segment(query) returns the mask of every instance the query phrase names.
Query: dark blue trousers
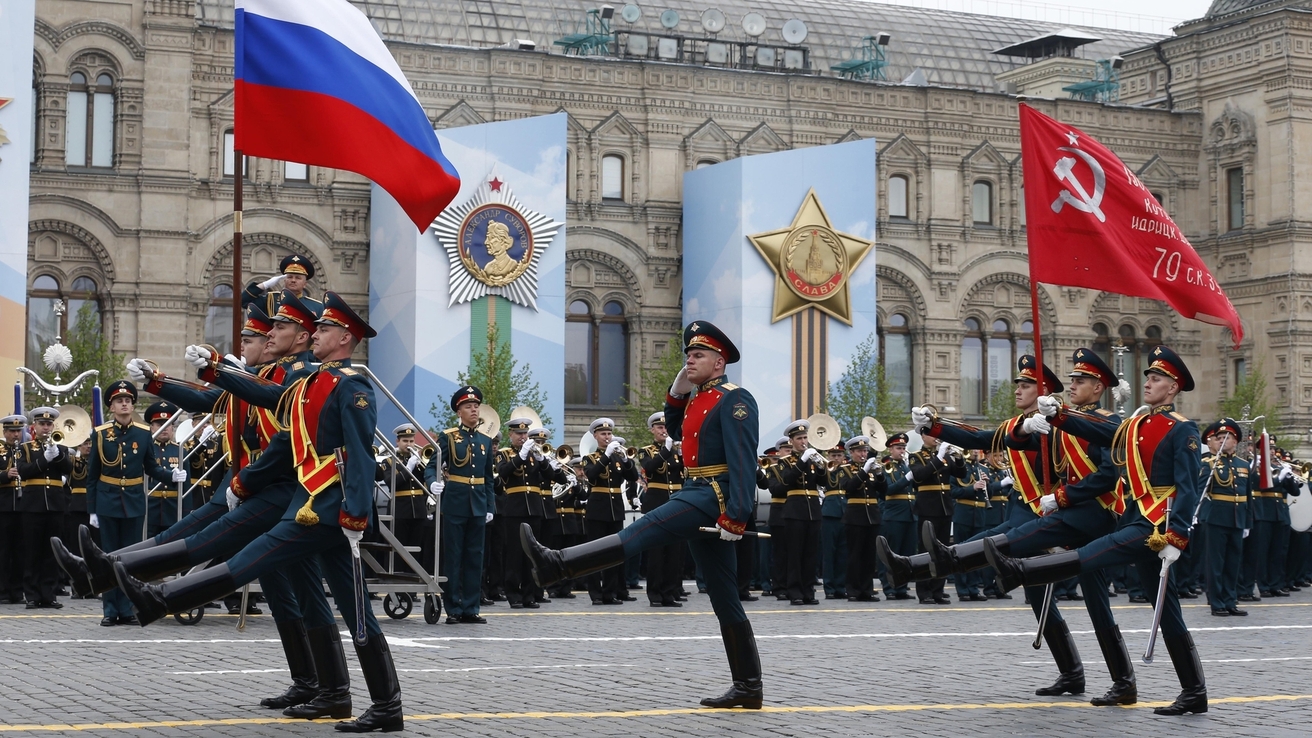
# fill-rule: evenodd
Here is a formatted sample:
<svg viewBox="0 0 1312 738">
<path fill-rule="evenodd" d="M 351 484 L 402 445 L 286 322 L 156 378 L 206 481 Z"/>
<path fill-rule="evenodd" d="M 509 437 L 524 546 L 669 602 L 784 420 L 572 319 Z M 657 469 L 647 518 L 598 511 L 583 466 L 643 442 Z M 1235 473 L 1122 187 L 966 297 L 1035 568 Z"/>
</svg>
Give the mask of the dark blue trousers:
<svg viewBox="0 0 1312 738">
<path fill-rule="evenodd" d="M 1243 560 L 1243 531 L 1239 528 L 1206 524 L 1207 532 L 1205 538 L 1205 559 L 1208 572 L 1207 580 L 1209 604 L 1214 609 L 1225 609 L 1237 607 L 1237 601 L 1239 581 Z"/>
<path fill-rule="evenodd" d="M 999 525 L 979 533 L 968 540 L 976 540 L 1002 534 L 1010 535 L 1013 530 L 1041 519 L 1026 505 L 1009 505 L 1008 518 Z M 1024 587 L 1025 596 L 1037 619 L 1042 611 L 1042 605 L 1046 587 L 1042 586 Z M 1064 618 L 1057 607 L 1055 596 L 1050 604 L 1048 617 L 1050 622 L 1064 622 Z M 1010 555 L 1014 557 L 1018 556 L 1013 545 Z"/>
<path fill-rule="evenodd" d="M 459 516 L 445 513 L 441 517 L 442 525 L 442 568 L 447 578 L 445 597 L 448 615 L 452 617 L 475 616 L 480 613 L 481 585 L 486 522 L 484 517 Z"/>
<path fill-rule="evenodd" d="M 722 625 L 733 625 L 747 620 L 738 592 L 736 551 L 733 543 L 721 539 L 715 534 L 699 532 L 698 528 L 714 526 L 718 517 L 718 504 L 713 491 L 704 481 L 695 479 L 686 482 L 682 490 L 666 503 L 648 513 L 618 533 L 627 558 L 650 548 L 670 545 L 676 541 L 687 540 L 694 560 L 703 575 L 714 612 Z"/>
<path fill-rule="evenodd" d="M 993 571 L 990 567 L 985 569 L 954 574 L 954 583 L 956 592 L 959 598 L 980 593 L 985 582 L 984 577 L 986 573 Z M 953 522 L 953 536 L 956 541 L 969 541 L 981 531 L 984 527 L 968 524 L 962 524 Z"/>
<path fill-rule="evenodd" d="M 1007 533 L 1012 557 L 1025 557 L 1034 555 L 1054 546 L 1076 547 L 1085 545 L 1115 531 L 1117 518 L 1094 500 L 1068 508 L 1057 510 L 1045 516 L 1037 517 Z M 1096 630 L 1105 630 L 1116 626 L 1110 605 L 1105 571 L 1098 569 L 1081 573 L 1079 580 L 1085 599 L 1085 606 Z"/>
<path fill-rule="evenodd" d="M 102 550 L 113 551 L 141 541 L 145 515 L 127 518 L 98 516 Z M 133 607 L 125 594 L 118 587 L 102 594 L 102 611 L 105 617 L 124 617 L 133 615 Z"/>
<path fill-rule="evenodd" d="M 156 544 L 160 545 L 185 538 L 197 533 L 228 512 L 226 500 L 226 491 L 231 481 L 231 471 L 228 472 L 216 488 L 216 493 L 209 501 L 193 510 L 180 520 L 158 535 L 154 536 Z"/>
<path fill-rule="evenodd" d="M 238 587 L 258 578 L 262 581 L 271 574 L 291 569 L 304 574 L 308 569 L 293 567 L 308 558 L 316 559 L 319 572 L 327 582 L 339 612 L 350 630 L 354 632 L 357 623 L 355 611 L 356 597 L 353 580 L 353 558 L 348 542 L 339 526 L 332 524 L 301 525 L 292 520 L 283 520 L 228 560 L 227 565 Z M 369 635 L 381 634 L 381 630 L 365 594 L 365 629 Z M 332 619 L 330 610 L 325 623 L 324 613 L 316 608 L 305 614 L 306 627 L 330 624 Z M 299 592 L 308 593 L 308 583 L 301 575 L 289 574 Z"/>
<path fill-rule="evenodd" d="M 822 578 L 826 595 L 843 595 L 846 591 L 847 550 L 846 531 L 841 518 L 825 517 L 822 520 L 821 550 Z"/>
<path fill-rule="evenodd" d="M 1146 546 L 1147 539 L 1155 527 L 1132 509 L 1126 513 L 1116 531 L 1100 538 L 1080 548 L 1079 553 L 1083 573 L 1116 566 L 1130 565 L 1136 568 L 1149 604 L 1155 605 L 1162 561 L 1156 553 Z M 1173 575 L 1168 579 L 1161 623 L 1162 634 L 1167 637 L 1182 637 L 1188 633 L 1179 603 Z"/>
<path fill-rule="evenodd" d="M 917 522 L 913 521 L 891 521 L 885 520 L 882 524 L 881 534 L 886 538 L 892 551 L 900 556 L 911 556 L 916 554 L 918 550 Z M 887 595 L 904 595 L 908 593 L 908 586 L 893 587 L 885 572 L 880 584 Z"/>
</svg>

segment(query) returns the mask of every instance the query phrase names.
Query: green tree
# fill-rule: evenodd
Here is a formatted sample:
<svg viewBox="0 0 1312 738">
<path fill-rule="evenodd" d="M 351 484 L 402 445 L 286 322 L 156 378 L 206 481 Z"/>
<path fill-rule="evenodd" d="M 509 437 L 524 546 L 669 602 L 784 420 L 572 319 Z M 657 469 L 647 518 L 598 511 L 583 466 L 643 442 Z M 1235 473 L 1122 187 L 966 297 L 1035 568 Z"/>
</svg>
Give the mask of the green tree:
<svg viewBox="0 0 1312 738">
<path fill-rule="evenodd" d="M 1266 377 L 1264 371 L 1264 361 L 1260 358 L 1237 383 L 1231 396 L 1221 401 L 1219 409 L 1222 416 L 1238 420 L 1243 418 L 1247 407 L 1247 418 L 1265 417 L 1253 425 L 1252 432 L 1257 434 L 1269 428 L 1278 433 L 1283 426 L 1283 412 L 1269 397 Z M 1200 421 L 1202 425 L 1208 424 Z"/>
<path fill-rule="evenodd" d="M 988 399 L 988 404 L 985 415 L 990 427 L 996 427 L 1019 413 L 1015 401 L 1015 385 L 1010 382 L 1001 382 Z"/>
<path fill-rule="evenodd" d="M 100 317 L 91 301 L 85 301 L 74 317 L 73 324 L 63 342 L 72 353 L 72 362 L 69 368 L 60 374 L 62 380 L 67 381 L 88 370 L 98 370 L 99 378 L 85 381 L 77 391 L 61 398 L 61 403 L 79 405 L 91 412 L 93 386 L 98 382 L 102 387 L 124 376 L 125 356 L 112 352 L 109 339 L 105 336 Z M 46 371 L 41 374 L 48 380 L 53 380 L 53 375 Z"/>
<path fill-rule="evenodd" d="M 483 391 L 483 403 L 496 411 L 503 423 L 509 420 L 510 410 L 521 405 L 530 407 L 537 411 L 544 426 L 554 433 L 553 420 L 545 410 L 547 395 L 533 379 L 532 367 L 527 363 L 520 366 L 509 344 L 498 342 L 498 327 L 494 324 L 488 326 L 488 349 L 473 356 L 467 370 L 457 373 L 457 384 L 472 385 Z M 439 418 L 440 427 L 435 430 L 455 427 L 459 420 L 447 402 L 435 403 L 430 408 L 430 412 Z"/>
<path fill-rule="evenodd" d="M 876 335 L 872 333 L 855 348 L 846 372 L 835 382 L 829 384 L 822 410 L 838 421 L 843 437 L 861 434 L 861 421 L 866 416 L 874 416 L 889 434 L 910 426 L 909 409 L 903 406 L 902 400 L 894 395 L 886 379 L 884 366 L 878 361 Z"/>
<path fill-rule="evenodd" d="M 684 365 L 685 357 L 681 350 L 682 338 L 680 334 L 675 334 L 668 340 L 666 351 L 659 356 L 654 364 L 640 369 L 640 387 L 626 384 L 627 396 L 620 403 L 619 433 L 628 445 L 640 448 L 653 442 L 653 437 L 646 422 L 651 413 L 663 410 L 665 403 L 665 395 L 679 369 Z"/>
</svg>

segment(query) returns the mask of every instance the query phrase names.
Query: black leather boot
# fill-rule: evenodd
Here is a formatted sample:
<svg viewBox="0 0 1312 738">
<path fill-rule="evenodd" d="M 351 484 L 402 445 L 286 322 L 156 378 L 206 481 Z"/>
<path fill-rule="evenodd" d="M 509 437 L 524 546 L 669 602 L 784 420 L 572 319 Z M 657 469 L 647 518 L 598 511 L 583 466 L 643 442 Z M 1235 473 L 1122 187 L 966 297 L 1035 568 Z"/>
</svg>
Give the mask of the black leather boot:
<svg viewBox="0 0 1312 738">
<path fill-rule="evenodd" d="M 523 550 L 530 562 L 533 578 L 539 587 L 548 587 L 562 580 L 579 578 L 625 562 L 625 555 L 618 535 L 612 535 L 557 551 L 541 545 L 536 539 L 529 524 L 523 523 L 520 528 L 520 539 Z"/>
<path fill-rule="evenodd" d="M 292 685 L 279 696 L 261 700 L 261 706 L 273 709 L 282 709 L 311 701 L 319 693 L 318 678 L 303 619 L 275 623 L 277 628 L 292 677 Z"/>
<path fill-rule="evenodd" d="M 1154 714 L 1174 716 L 1178 715 L 1207 713 L 1208 709 L 1206 686 L 1199 656 L 1191 635 L 1187 632 L 1177 638 L 1162 636 L 1182 687 L 1182 692 L 1171 705 L 1154 709 Z"/>
<path fill-rule="evenodd" d="M 1118 625 L 1108 630 L 1097 630 L 1096 634 L 1102 655 L 1113 680 L 1112 686 L 1104 696 L 1093 698 L 1090 703 L 1096 706 L 1131 705 L 1137 703 L 1137 685 L 1131 660 Z"/>
<path fill-rule="evenodd" d="M 1058 582 L 1077 576 L 1080 572 L 1081 566 L 1078 551 L 1068 551 L 1020 559 L 1015 559 L 1007 556 L 1000 550 L 993 538 L 982 539 L 987 563 L 995 569 L 997 586 L 1004 593 L 1021 586 L 1035 586 Z"/>
<path fill-rule="evenodd" d="M 59 567 L 68 575 L 75 596 L 81 598 L 88 598 L 95 593 L 90 571 L 84 559 L 68 550 L 60 538 L 56 537 L 51 537 L 50 541 L 54 557 Z"/>
<path fill-rule="evenodd" d="M 144 581 L 152 581 L 187 570 L 190 566 L 185 540 L 177 540 L 165 544 L 137 550 L 115 552 L 107 555 L 110 560 L 122 563 L 130 575 Z"/>
<path fill-rule="evenodd" d="M 960 543 L 950 546 L 946 546 L 934 536 L 932 524 L 926 521 L 922 527 L 922 542 L 929 558 L 930 570 L 933 578 L 943 578 L 949 575 L 971 572 L 989 566 L 984 550 L 984 539 Z M 1001 534 L 990 537 L 999 552 L 1006 554 L 1009 550 L 1009 542 L 1006 535 Z"/>
<path fill-rule="evenodd" d="M 1045 627 L 1043 634 L 1058 668 L 1060 673 L 1058 680 L 1050 686 L 1036 690 L 1034 694 L 1042 696 L 1056 696 L 1068 693 L 1074 695 L 1082 694 L 1085 689 L 1085 681 L 1083 665 L 1068 626 L 1064 621 L 1056 620 L 1050 617 Z"/>
<path fill-rule="evenodd" d="M 893 552 L 886 538 L 879 535 L 876 540 L 876 551 L 878 559 L 882 562 L 894 587 L 901 587 L 911 582 L 924 581 L 934 578 L 930 571 L 931 566 L 928 554 L 918 554 L 908 557 L 899 555 Z"/>
<path fill-rule="evenodd" d="M 232 577 L 226 563 L 220 564 L 197 573 L 178 578 L 158 585 L 145 583 L 131 576 L 121 562 L 114 562 L 113 567 L 120 587 L 135 607 L 140 625 L 144 626 L 171 613 L 185 612 L 199 608 L 234 591 L 238 586 Z"/>
<path fill-rule="evenodd" d="M 701 699 L 700 705 L 715 708 L 730 708 L 761 709 L 763 698 L 760 661 L 750 621 L 743 621 L 733 625 L 721 626 L 722 637 L 728 658 L 733 683 L 730 689 L 719 697 Z"/>
<path fill-rule="evenodd" d="M 375 731 L 390 732 L 404 730 L 404 723 L 399 682 L 391 654 L 384 636 L 380 633 L 370 635 L 365 646 L 356 645 L 356 650 L 368 688 L 372 704 L 366 711 L 355 720 L 336 724 L 336 730 L 351 733 L 363 733 Z"/>
<path fill-rule="evenodd" d="M 89 573 L 89 578 L 94 594 L 101 594 L 118 586 L 113 569 L 114 558 L 100 549 L 94 541 L 87 526 L 81 525 L 79 529 L 79 546 L 84 563 Z M 113 553 L 143 550 L 155 546 L 154 538 L 150 538 L 119 550 Z"/>
<path fill-rule="evenodd" d="M 349 673 L 340 637 L 340 632 L 336 623 L 306 629 L 306 636 L 317 678 L 318 692 L 312 699 L 305 703 L 288 707 L 283 712 L 284 716 L 296 718 L 313 719 L 327 717 L 338 719 L 350 718 L 352 710 Z"/>
</svg>

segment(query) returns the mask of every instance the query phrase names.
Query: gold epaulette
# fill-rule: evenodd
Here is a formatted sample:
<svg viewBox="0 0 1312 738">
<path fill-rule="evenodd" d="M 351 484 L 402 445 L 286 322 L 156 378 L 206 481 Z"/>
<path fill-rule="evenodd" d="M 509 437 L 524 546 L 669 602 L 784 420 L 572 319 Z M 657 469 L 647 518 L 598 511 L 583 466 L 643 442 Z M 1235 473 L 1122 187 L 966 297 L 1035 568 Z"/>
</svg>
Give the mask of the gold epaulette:
<svg viewBox="0 0 1312 738">
<path fill-rule="evenodd" d="M 450 435 L 454 434 L 458 432 L 458 428 L 450 428 L 445 430 L 441 432 L 446 435 Z"/>
<path fill-rule="evenodd" d="M 358 374 L 355 370 L 349 367 L 340 367 L 339 370 L 342 374 L 349 376 L 354 376 Z"/>
<path fill-rule="evenodd" d="M 113 421 L 110 421 L 94 428 L 95 431 L 99 431 L 108 429 L 114 425 Z"/>
<path fill-rule="evenodd" d="M 1107 417 L 1115 415 L 1109 410 L 1102 408 L 1097 408 L 1094 412 L 1099 415 Z"/>
<path fill-rule="evenodd" d="M 1169 414 L 1170 416 L 1179 421 L 1184 422 L 1190 420 L 1187 417 L 1175 411 L 1171 411 Z"/>
<path fill-rule="evenodd" d="M 132 425 L 137 428 L 150 432 L 151 430 L 149 426 L 143 423 L 133 422 Z"/>
<path fill-rule="evenodd" d="M 724 382 L 717 387 L 725 392 L 735 390 L 739 388 L 738 386 L 728 382 Z"/>
</svg>

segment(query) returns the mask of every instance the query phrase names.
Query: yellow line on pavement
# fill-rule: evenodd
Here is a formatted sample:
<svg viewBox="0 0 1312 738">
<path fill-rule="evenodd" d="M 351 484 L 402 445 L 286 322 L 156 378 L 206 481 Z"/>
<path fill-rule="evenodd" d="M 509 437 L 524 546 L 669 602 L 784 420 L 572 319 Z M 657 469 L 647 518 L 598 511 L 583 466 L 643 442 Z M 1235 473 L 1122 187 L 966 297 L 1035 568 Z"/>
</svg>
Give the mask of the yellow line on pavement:
<svg viewBox="0 0 1312 738">
<path fill-rule="evenodd" d="M 1084 701 L 1062 702 L 1020 702 L 931 704 L 766 706 L 761 711 L 736 710 L 732 713 L 745 715 L 806 713 L 810 714 L 936 711 L 1090 708 L 1094 706 Z M 617 719 L 697 715 L 726 714 L 718 710 L 691 707 L 641 710 L 556 712 L 454 712 L 430 714 L 406 715 L 405 720 L 416 722 L 503 719 L 575 719 L 606 718 Z M 312 721 L 271 717 L 267 718 L 247 718 L 63 724 L 0 725 L 0 733 L 37 731 L 54 732 L 101 730 L 130 730 L 239 725 L 301 724 L 308 722 L 336 722 L 330 719 Z M 1312 695 L 1292 695 L 1234 696 L 1209 700 L 1209 706 L 1312 700 Z M 1172 704 L 1167 701 L 1137 703 L 1124 709 L 1148 709 Z"/>
</svg>

